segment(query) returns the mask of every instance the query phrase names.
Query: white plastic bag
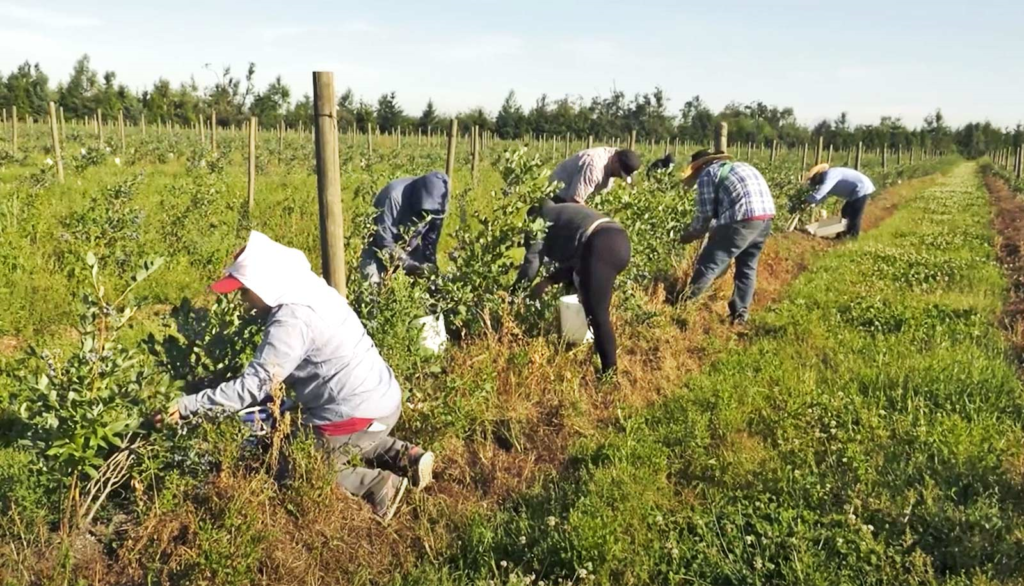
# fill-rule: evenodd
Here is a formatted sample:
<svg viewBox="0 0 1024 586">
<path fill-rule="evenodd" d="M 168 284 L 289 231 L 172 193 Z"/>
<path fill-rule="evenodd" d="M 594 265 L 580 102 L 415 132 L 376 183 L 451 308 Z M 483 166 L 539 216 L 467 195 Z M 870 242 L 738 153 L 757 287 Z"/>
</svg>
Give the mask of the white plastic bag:
<svg viewBox="0 0 1024 586">
<path fill-rule="evenodd" d="M 584 308 L 580 302 L 577 295 L 569 295 L 559 298 L 559 311 L 562 336 L 568 342 L 572 344 L 585 344 L 593 341 L 593 334 L 588 324 Z"/>
<path fill-rule="evenodd" d="M 443 351 L 447 343 L 447 338 L 443 314 L 439 314 L 432 316 L 427 316 L 416 320 L 416 323 L 422 326 L 420 341 L 422 347 L 434 353 L 439 353 Z"/>
</svg>

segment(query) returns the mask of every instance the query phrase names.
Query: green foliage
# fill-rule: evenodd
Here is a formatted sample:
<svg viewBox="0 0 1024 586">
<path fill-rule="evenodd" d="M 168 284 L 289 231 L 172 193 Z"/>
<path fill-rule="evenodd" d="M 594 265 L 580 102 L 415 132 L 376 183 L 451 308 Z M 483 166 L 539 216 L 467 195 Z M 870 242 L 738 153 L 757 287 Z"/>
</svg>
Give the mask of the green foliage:
<svg viewBox="0 0 1024 586">
<path fill-rule="evenodd" d="M 48 472 L 68 482 L 83 473 L 95 478 L 99 469 L 113 451 L 123 447 L 149 413 L 165 404 L 168 381 L 144 362 L 137 349 L 123 346 L 117 338 L 136 312 L 128 297 L 135 287 L 161 266 L 163 259 L 148 261 L 132 278 L 132 284 L 116 298 L 109 297 L 99 279 L 97 258 L 90 252 L 85 261 L 91 271 L 93 291 L 84 297 L 79 326 L 80 344 L 76 351 L 65 358 L 50 351 L 31 348 L 12 394 L 19 425 L 24 434 L 22 443 L 34 450 L 47 465 Z"/>
<path fill-rule="evenodd" d="M 160 338 L 151 333 L 147 340 L 147 345 L 151 353 L 157 358 L 159 366 L 174 379 L 185 383 L 186 392 L 195 392 L 216 386 L 239 375 L 251 359 L 262 333 L 262 323 L 234 296 L 219 296 L 209 309 L 195 306 L 187 297 L 171 310 L 171 317 L 175 324 L 176 331 Z"/>
</svg>

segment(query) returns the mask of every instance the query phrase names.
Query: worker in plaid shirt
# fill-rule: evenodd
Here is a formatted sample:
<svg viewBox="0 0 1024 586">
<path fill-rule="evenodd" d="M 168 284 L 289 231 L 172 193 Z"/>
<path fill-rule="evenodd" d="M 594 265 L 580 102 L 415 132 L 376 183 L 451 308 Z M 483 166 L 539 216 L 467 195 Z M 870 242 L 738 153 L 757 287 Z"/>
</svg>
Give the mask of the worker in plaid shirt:
<svg viewBox="0 0 1024 586">
<path fill-rule="evenodd" d="M 689 229 L 680 237 L 684 244 L 698 240 L 706 234 L 713 222 L 707 242 L 700 252 L 686 292 L 686 299 L 698 298 L 728 267 L 730 262 L 735 259 L 734 289 L 729 308 L 732 324 L 745 324 L 748 318 L 748 310 L 754 294 L 758 259 L 770 232 L 775 210 L 774 202 L 766 181 L 759 171 L 749 164 L 732 161 L 725 153 L 702 150 L 693 154 L 690 165 L 684 170 L 683 184 L 689 187 L 696 185 L 696 215 Z"/>
</svg>

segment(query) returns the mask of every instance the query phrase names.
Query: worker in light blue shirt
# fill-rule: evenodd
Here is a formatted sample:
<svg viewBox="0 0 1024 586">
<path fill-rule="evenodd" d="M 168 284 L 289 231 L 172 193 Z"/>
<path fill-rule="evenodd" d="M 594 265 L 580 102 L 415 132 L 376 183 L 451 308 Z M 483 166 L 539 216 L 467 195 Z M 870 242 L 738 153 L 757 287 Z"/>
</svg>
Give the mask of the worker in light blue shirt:
<svg viewBox="0 0 1024 586">
<path fill-rule="evenodd" d="M 840 167 L 831 168 L 828 164 L 820 164 L 810 169 L 805 178 L 814 190 L 807 198 L 808 203 L 812 205 L 819 204 L 830 195 L 835 196 L 845 201 L 840 214 L 847 222 L 847 228 L 841 236 L 855 238 L 859 235 L 864 210 L 869 197 L 875 190 L 875 186 L 867 176 L 853 169 Z"/>
</svg>

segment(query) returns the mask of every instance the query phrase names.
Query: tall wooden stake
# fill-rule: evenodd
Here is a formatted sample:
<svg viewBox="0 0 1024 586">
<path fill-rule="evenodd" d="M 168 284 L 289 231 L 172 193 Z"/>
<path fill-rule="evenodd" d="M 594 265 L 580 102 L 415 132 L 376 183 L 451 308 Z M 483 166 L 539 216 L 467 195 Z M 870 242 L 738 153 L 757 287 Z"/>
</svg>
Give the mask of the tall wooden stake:
<svg viewBox="0 0 1024 586">
<path fill-rule="evenodd" d="M 61 105 L 59 108 L 59 119 L 61 139 L 62 141 L 66 141 L 65 122 L 64 110 Z"/>
<path fill-rule="evenodd" d="M 217 119 L 215 110 L 211 110 L 210 128 L 211 136 L 211 148 L 213 153 L 216 154 L 217 150 Z"/>
<path fill-rule="evenodd" d="M 125 137 L 124 122 L 123 109 L 119 109 L 118 126 L 121 146 L 120 150 L 122 154 L 126 151 L 126 144 Z"/>
<path fill-rule="evenodd" d="M 819 137 L 815 154 L 815 165 L 820 164 L 824 162 L 822 158 L 824 151 L 824 138 L 822 134 Z"/>
<path fill-rule="evenodd" d="M 472 129 L 472 133 L 471 152 L 472 156 L 471 161 L 471 168 L 472 182 L 473 186 L 476 186 L 478 178 L 478 161 L 480 146 L 480 135 L 478 126 L 474 125 Z"/>
<path fill-rule="evenodd" d="M 18 149 L 18 128 L 17 111 L 17 107 L 12 105 L 11 109 L 12 111 L 12 150 L 16 153 Z"/>
<path fill-rule="evenodd" d="M 716 131 L 714 137 L 714 143 L 713 147 L 716 152 L 728 153 L 728 126 L 726 122 L 720 122 L 716 128 Z"/>
<path fill-rule="evenodd" d="M 315 119 L 314 127 L 321 244 L 322 269 L 325 280 L 343 296 L 347 298 L 344 245 L 344 220 L 341 194 L 335 90 L 332 72 L 313 72 L 313 95 Z"/>
<path fill-rule="evenodd" d="M 457 118 L 453 117 L 451 121 L 448 138 L 446 164 L 445 167 L 445 173 L 448 177 L 449 183 L 449 192 L 454 192 L 454 182 L 453 178 L 455 157 L 456 142 L 457 138 L 458 126 Z"/>
<path fill-rule="evenodd" d="M 249 118 L 248 137 L 248 181 L 247 186 L 248 208 L 250 217 L 254 209 L 254 198 L 256 174 L 256 137 L 257 119 L 254 115 Z M 202 126 L 202 119 L 200 119 L 200 126 Z"/>
<path fill-rule="evenodd" d="M 52 101 L 48 103 L 53 152 L 59 182 L 64 184 L 64 176 L 59 135 L 57 118 L 55 105 Z"/>
<path fill-rule="evenodd" d="M 863 143 L 862 141 L 857 144 L 856 161 L 855 167 L 857 171 L 862 171 L 863 153 Z"/>
<path fill-rule="evenodd" d="M 96 115 L 96 120 L 98 132 L 98 139 L 99 149 L 103 151 L 104 145 L 104 132 L 102 116 L 102 109 L 98 109 Z"/>
</svg>

